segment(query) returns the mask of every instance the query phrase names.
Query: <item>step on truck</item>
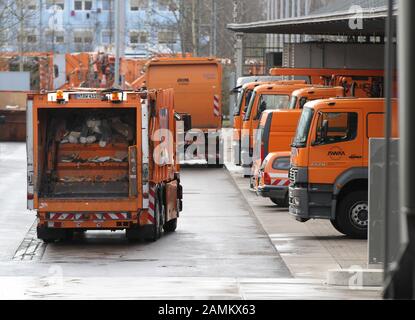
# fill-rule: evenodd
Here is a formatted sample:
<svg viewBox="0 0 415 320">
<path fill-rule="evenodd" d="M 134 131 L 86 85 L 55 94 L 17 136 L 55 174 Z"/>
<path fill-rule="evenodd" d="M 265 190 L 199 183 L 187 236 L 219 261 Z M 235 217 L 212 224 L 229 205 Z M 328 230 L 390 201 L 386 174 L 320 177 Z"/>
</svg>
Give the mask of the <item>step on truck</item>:
<svg viewBox="0 0 415 320">
<path fill-rule="evenodd" d="M 306 104 L 299 122 L 296 135 L 293 142 L 291 158 L 289 200 L 289 211 L 299 222 L 305 222 L 311 219 L 328 219 L 339 232 L 353 238 L 367 238 L 369 217 L 368 212 L 368 181 L 369 139 L 374 138 L 384 138 L 384 121 L 385 99 L 367 99 L 339 98 L 334 99 L 312 101 Z M 398 138 L 397 111 L 397 102 L 393 101 L 393 136 Z"/>
<path fill-rule="evenodd" d="M 125 92 L 117 90 L 101 91 L 85 91 L 75 92 L 60 91 L 44 94 L 37 94 L 28 102 L 27 113 L 28 195 L 28 209 L 36 211 L 38 220 L 37 229 L 38 238 L 46 242 L 71 239 L 74 233 L 96 230 L 126 231 L 127 239 L 155 241 L 160 238 L 162 231 L 175 232 L 177 225 L 177 219 L 182 208 L 182 188 L 180 182 L 180 168 L 176 160 L 175 148 L 176 140 L 176 121 L 180 116 L 174 112 L 173 97 L 173 90 L 164 90 L 136 92 Z"/>
</svg>

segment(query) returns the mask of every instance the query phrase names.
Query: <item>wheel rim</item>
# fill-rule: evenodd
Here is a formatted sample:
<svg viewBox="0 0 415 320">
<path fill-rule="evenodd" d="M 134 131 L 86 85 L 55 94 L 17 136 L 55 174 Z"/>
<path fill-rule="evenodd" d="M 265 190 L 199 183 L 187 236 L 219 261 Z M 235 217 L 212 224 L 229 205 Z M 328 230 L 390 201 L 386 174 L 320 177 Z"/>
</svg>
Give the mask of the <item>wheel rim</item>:
<svg viewBox="0 0 415 320">
<path fill-rule="evenodd" d="M 366 229 L 368 228 L 369 220 L 369 209 L 367 201 L 354 204 L 350 210 L 350 217 L 352 224 L 356 227 L 360 229 Z"/>
</svg>

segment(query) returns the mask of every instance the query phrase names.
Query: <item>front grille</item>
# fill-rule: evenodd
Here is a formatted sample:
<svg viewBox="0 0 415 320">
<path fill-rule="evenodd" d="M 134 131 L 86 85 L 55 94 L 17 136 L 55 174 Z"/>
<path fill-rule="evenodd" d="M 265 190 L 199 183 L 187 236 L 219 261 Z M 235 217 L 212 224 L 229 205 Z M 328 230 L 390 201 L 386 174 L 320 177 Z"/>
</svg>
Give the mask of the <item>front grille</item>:
<svg viewBox="0 0 415 320">
<path fill-rule="evenodd" d="M 298 169 L 296 168 L 291 168 L 289 172 L 289 178 L 290 182 L 292 185 L 296 183 L 296 181 L 298 173 Z"/>
</svg>

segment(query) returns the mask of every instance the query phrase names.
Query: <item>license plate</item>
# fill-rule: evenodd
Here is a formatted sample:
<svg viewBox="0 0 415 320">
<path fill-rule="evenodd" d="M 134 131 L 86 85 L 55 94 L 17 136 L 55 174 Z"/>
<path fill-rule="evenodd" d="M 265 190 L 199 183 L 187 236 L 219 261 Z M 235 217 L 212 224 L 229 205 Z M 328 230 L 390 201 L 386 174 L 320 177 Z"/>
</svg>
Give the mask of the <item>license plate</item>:
<svg viewBox="0 0 415 320">
<path fill-rule="evenodd" d="M 74 98 L 77 100 L 94 100 L 99 99 L 99 95 L 95 93 L 77 93 L 79 94 L 75 94 Z"/>
</svg>

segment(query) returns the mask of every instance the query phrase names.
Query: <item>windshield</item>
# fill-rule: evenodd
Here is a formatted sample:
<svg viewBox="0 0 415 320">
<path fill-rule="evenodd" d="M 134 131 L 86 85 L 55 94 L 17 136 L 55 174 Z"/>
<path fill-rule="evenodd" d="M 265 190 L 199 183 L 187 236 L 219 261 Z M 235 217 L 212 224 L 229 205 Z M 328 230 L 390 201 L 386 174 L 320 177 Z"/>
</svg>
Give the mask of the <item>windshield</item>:
<svg viewBox="0 0 415 320">
<path fill-rule="evenodd" d="M 243 100 L 244 93 L 242 90 L 242 92 L 240 91 L 237 96 L 237 101 L 234 108 L 234 116 L 239 116 L 240 114 L 241 109 Z"/>
<path fill-rule="evenodd" d="M 292 96 L 290 102 L 290 104 L 289 109 L 293 110 L 296 109 L 297 102 L 298 100 L 297 96 Z"/>
<path fill-rule="evenodd" d="M 242 114 L 240 113 L 245 113 L 248 108 L 251 98 L 253 94 L 253 90 L 247 89 L 246 89 L 239 93 L 238 98 L 238 102 L 236 106 L 235 105 L 235 110 L 234 114 L 235 116 L 239 116 Z"/>
<path fill-rule="evenodd" d="M 314 110 L 310 108 L 305 108 L 300 119 L 297 129 L 296 135 L 294 139 L 294 143 L 293 146 L 298 148 L 305 147 L 307 143 L 310 128 L 314 113 Z"/>
<path fill-rule="evenodd" d="M 250 115 L 252 111 L 254 103 L 256 99 L 256 94 L 255 90 L 251 95 L 247 110 L 244 119 L 244 121 L 248 121 L 250 119 Z"/>
<path fill-rule="evenodd" d="M 266 95 L 261 95 L 258 104 L 258 110 L 255 118 L 258 121 L 263 111 L 270 110 L 275 110 L 288 109 L 289 105 L 290 96 L 288 95 L 278 95 L 264 94 Z M 246 115 L 246 120 L 250 120 L 254 105 L 254 99 L 252 98 L 251 102 L 248 108 L 247 114 Z"/>
</svg>

